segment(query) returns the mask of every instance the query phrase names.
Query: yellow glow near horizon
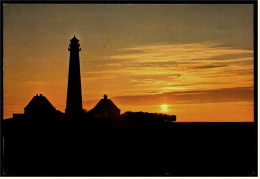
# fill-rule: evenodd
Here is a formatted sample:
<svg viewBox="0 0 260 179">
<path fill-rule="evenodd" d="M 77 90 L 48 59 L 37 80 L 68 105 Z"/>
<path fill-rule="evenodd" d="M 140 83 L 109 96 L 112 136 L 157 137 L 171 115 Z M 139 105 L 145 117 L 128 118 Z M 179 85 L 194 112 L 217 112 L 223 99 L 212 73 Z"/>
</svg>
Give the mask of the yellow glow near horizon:
<svg viewBox="0 0 260 179">
<path fill-rule="evenodd" d="M 161 111 L 164 112 L 168 112 L 169 111 L 168 107 L 170 106 L 166 104 L 162 104 L 161 107 Z"/>
</svg>

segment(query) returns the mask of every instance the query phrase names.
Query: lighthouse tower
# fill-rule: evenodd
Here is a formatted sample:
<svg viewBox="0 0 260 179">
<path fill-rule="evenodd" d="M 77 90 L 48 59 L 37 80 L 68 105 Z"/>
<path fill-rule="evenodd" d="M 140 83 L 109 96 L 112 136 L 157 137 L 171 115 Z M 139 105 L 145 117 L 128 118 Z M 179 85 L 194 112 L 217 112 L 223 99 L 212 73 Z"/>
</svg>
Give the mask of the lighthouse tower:
<svg viewBox="0 0 260 179">
<path fill-rule="evenodd" d="M 70 40 L 70 44 L 68 49 L 70 52 L 69 72 L 68 77 L 67 99 L 65 113 L 68 117 L 75 118 L 79 117 L 82 113 L 83 112 L 82 105 L 82 100 L 81 83 L 80 66 L 79 55 L 79 51 L 81 51 L 79 41 L 75 36 Z"/>
</svg>

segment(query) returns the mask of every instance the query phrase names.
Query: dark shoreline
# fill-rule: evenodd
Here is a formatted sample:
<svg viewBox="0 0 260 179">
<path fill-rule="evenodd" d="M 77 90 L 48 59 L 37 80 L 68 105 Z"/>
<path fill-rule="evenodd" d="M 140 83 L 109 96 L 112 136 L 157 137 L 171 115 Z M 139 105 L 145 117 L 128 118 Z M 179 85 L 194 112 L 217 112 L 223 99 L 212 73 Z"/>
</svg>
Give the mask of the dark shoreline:
<svg viewBox="0 0 260 179">
<path fill-rule="evenodd" d="M 146 123 L 126 123 L 106 121 L 93 122 L 85 121 L 59 121 L 53 122 L 47 121 L 31 123 L 32 122 L 25 123 L 5 120 L 3 125 L 5 150 L 4 161 L 4 176 L 257 176 L 257 125 L 252 123 L 174 123 L 165 125 L 160 123 L 146 125 Z"/>
</svg>

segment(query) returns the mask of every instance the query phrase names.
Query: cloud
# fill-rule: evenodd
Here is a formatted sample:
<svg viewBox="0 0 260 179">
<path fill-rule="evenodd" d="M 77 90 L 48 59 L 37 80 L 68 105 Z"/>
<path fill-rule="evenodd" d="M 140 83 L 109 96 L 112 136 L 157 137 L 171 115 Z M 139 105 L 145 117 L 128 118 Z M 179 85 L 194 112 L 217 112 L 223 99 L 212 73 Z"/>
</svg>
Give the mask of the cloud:
<svg viewBox="0 0 260 179">
<path fill-rule="evenodd" d="M 253 50 L 249 49 L 239 49 L 228 47 L 222 47 L 221 44 L 215 43 L 170 43 L 168 44 L 156 44 L 146 45 L 122 49 L 122 54 L 115 55 L 110 57 L 112 59 L 123 60 L 121 61 L 128 60 L 132 60 L 136 62 L 157 62 L 182 61 L 204 60 L 209 60 L 209 59 L 213 60 L 214 58 L 219 59 L 230 59 L 238 57 L 242 57 L 247 56 L 253 53 Z"/>
<path fill-rule="evenodd" d="M 120 77 L 118 76 L 120 75 L 113 74 L 107 75 L 109 74 L 105 75 L 93 76 L 87 75 L 87 76 L 82 78 L 82 80 L 95 80 L 108 79 L 112 79 Z"/>
<path fill-rule="evenodd" d="M 212 103 L 235 102 L 243 102 L 241 101 L 253 102 L 254 98 L 254 91 L 253 87 L 239 87 L 237 88 L 226 88 L 220 89 L 204 90 L 177 92 L 168 92 L 160 94 L 153 94 L 149 93 L 145 95 L 139 95 L 119 96 L 113 97 L 111 98 L 117 101 L 117 103 L 119 103 L 125 105 L 135 105 L 139 106 L 148 105 L 156 105 L 165 103 L 170 104 L 193 104 Z"/>
<path fill-rule="evenodd" d="M 253 50 L 245 50 L 246 53 L 240 52 L 242 53 L 230 54 L 225 54 L 214 56 L 206 59 L 209 60 L 219 60 L 217 61 L 224 60 L 229 60 L 248 57 L 253 57 Z"/>
<path fill-rule="evenodd" d="M 25 82 L 21 82 L 21 84 L 26 86 L 26 85 L 30 86 L 41 85 L 45 85 L 52 84 L 50 82 L 36 81 L 23 81 Z"/>
<path fill-rule="evenodd" d="M 217 64 L 215 65 L 204 65 L 192 67 L 194 69 L 207 69 L 214 68 L 225 67 L 228 65 L 226 64 Z"/>
<path fill-rule="evenodd" d="M 142 45 L 118 49 L 116 54 L 112 55 L 108 55 L 103 58 L 104 60 L 99 59 L 99 63 L 95 63 L 94 68 L 83 74 L 84 80 L 101 85 L 105 83 L 116 84 L 117 90 L 123 89 L 121 95 L 130 94 L 144 94 L 149 90 L 153 91 L 157 94 L 174 91 L 179 91 L 227 88 L 252 86 L 253 82 L 254 67 L 253 50 L 251 49 L 234 48 L 228 47 L 218 43 L 171 43 L 163 43 Z M 127 88 L 128 85 L 132 88 Z"/>
</svg>

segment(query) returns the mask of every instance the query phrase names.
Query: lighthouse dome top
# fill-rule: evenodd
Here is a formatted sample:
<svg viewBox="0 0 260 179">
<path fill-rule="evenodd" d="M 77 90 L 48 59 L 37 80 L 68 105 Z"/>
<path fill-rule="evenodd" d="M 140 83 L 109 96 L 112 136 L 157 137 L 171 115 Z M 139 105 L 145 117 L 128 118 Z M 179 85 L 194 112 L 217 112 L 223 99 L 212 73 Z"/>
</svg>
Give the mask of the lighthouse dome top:
<svg viewBox="0 0 260 179">
<path fill-rule="evenodd" d="M 70 44 L 68 50 L 71 51 L 76 51 L 74 50 L 78 51 L 81 51 L 79 40 L 75 37 L 75 34 L 74 37 L 70 40 Z"/>
<path fill-rule="evenodd" d="M 77 42 L 80 41 L 76 38 L 75 34 L 74 37 L 69 41 L 73 41 Z"/>
</svg>

